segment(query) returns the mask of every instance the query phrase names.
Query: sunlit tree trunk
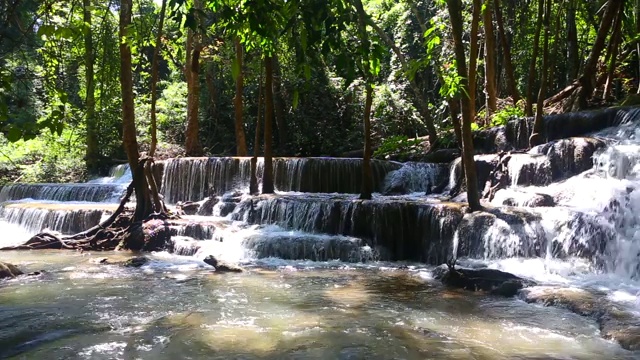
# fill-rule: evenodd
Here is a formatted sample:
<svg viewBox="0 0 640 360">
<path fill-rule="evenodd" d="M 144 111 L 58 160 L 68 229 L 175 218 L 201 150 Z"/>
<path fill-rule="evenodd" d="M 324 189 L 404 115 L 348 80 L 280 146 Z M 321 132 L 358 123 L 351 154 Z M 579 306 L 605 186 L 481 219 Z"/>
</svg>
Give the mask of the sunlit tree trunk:
<svg viewBox="0 0 640 360">
<path fill-rule="evenodd" d="M 139 156 L 135 122 L 133 85 L 131 51 L 128 41 L 119 41 L 120 59 L 120 80 L 122 96 L 123 142 L 124 147 L 132 173 L 133 180 L 136 197 L 136 208 L 134 214 L 134 221 L 140 221 L 147 217 L 152 211 L 147 181 L 142 167 L 138 166 Z M 131 21 L 132 0 L 122 0 L 120 7 L 119 35 L 120 39 L 126 38 Z"/>
<path fill-rule="evenodd" d="M 247 156 L 248 153 L 247 148 L 246 139 L 243 121 L 243 81 L 244 77 L 243 72 L 243 48 L 238 37 L 235 41 L 235 46 L 236 62 L 238 69 L 235 81 L 235 95 L 234 99 L 235 117 L 235 131 L 237 151 L 237 156 Z"/>
<path fill-rule="evenodd" d="M 500 0 L 494 0 L 495 14 L 503 54 L 504 64 L 508 87 L 514 106 L 520 100 L 520 96 L 517 87 L 513 65 L 512 63 L 511 50 L 504 26 L 500 4 Z"/>
<path fill-rule="evenodd" d="M 273 60 L 271 56 L 266 56 L 264 60 L 265 72 L 265 112 L 264 135 L 264 164 L 262 184 L 262 193 L 267 194 L 274 193 L 273 164 L 273 158 L 272 148 L 273 138 L 272 134 L 273 120 Z"/>
<path fill-rule="evenodd" d="M 605 10 L 596 38 L 589 56 L 583 70 L 583 75 L 579 78 L 580 86 L 577 101 L 574 103 L 573 110 L 583 109 L 587 107 L 587 103 L 593 94 L 596 84 L 597 68 L 598 60 L 604 49 L 606 44 L 606 39 L 613 22 L 613 20 L 617 12 L 619 0 L 608 0 Z"/>
<path fill-rule="evenodd" d="M 461 96 L 462 122 L 461 126 L 462 144 L 462 157 L 465 174 L 469 207 L 473 212 L 482 208 L 480 202 L 475 164 L 473 152 L 473 147 L 471 125 L 471 106 L 468 95 L 469 86 L 466 76 L 468 73 L 466 67 L 466 59 L 462 34 L 463 30 L 462 9 L 461 0 L 447 0 L 448 9 L 452 28 L 452 34 L 454 41 L 454 48 L 458 74 L 461 78 L 460 85 L 462 88 L 460 92 Z"/>
<path fill-rule="evenodd" d="M 480 16 L 482 5 L 481 0 L 473 0 L 472 18 L 470 36 L 470 50 L 468 75 L 469 91 L 469 99 L 471 106 L 471 120 L 475 119 L 477 72 L 477 64 L 479 44 L 478 43 L 478 36 Z M 457 114 L 453 117 L 457 118 Z"/>
<path fill-rule="evenodd" d="M 157 130 L 156 107 L 158 94 L 157 93 L 157 88 L 159 61 L 159 55 L 162 44 L 161 43 L 166 7 L 166 0 L 163 0 L 161 6 L 159 22 L 158 28 L 156 36 L 156 41 L 152 60 L 151 79 L 151 89 L 150 122 L 151 143 L 149 153 L 149 157 L 153 158 L 154 157 L 157 144 Z"/>
<path fill-rule="evenodd" d="M 544 9 L 544 0 L 538 0 L 538 10 L 536 23 L 534 37 L 534 43 L 530 60 L 529 69 L 527 88 L 526 95 L 526 104 L 525 111 L 527 116 L 533 116 L 533 110 L 532 106 L 533 102 L 533 94 L 534 84 L 536 76 L 536 63 L 538 55 L 539 47 L 540 33 L 542 28 L 542 24 Z"/>
<path fill-rule="evenodd" d="M 284 154 L 288 140 L 285 117 L 284 105 L 284 101 L 282 93 L 282 73 L 279 58 L 277 54 L 274 54 L 273 61 L 274 59 L 274 78 L 273 82 L 274 88 L 273 92 L 274 94 L 274 114 L 278 131 L 278 138 L 279 140 L 278 145 L 280 154 Z"/>
<path fill-rule="evenodd" d="M 541 144 L 543 142 L 542 135 L 544 122 L 543 121 L 543 105 L 545 96 L 547 81 L 547 76 L 549 57 L 550 18 L 551 12 L 551 4 L 552 0 L 546 0 L 546 8 L 544 18 L 544 29 L 543 52 L 541 82 L 537 101 L 533 133 L 530 138 L 529 141 L 531 147 Z"/>
<path fill-rule="evenodd" d="M 567 17 L 567 58 L 568 76 L 568 80 L 572 81 L 578 77 L 580 66 L 578 39 L 576 20 L 577 0 L 568 0 Z"/>
<path fill-rule="evenodd" d="M 487 111 L 488 120 L 497 110 L 497 91 L 496 70 L 495 39 L 494 29 L 493 25 L 491 0 L 485 0 L 483 16 L 483 20 L 485 33 L 485 87 Z"/>
<path fill-rule="evenodd" d="M 97 173 L 99 162 L 99 149 L 98 138 L 95 114 L 95 108 L 96 104 L 95 99 L 94 62 L 93 32 L 91 28 L 92 24 L 91 0 L 83 0 L 83 20 L 86 28 L 84 32 L 84 42 L 85 52 L 84 56 L 85 64 L 85 86 L 86 90 L 85 105 L 86 141 L 86 148 L 85 161 L 89 174 Z"/>
<path fill-rule="evenodd" d="M 609 97 L 612 88 L 618 55 L 619 44 L 621 37 L 621 28 L 624 15 L 624 0 L 620 0 L 618 11 L 613 27 L 613 32 L 610 38 L 610 57 L 608 67 L 606 84 L 604 89 L 602 98 L 605 100 Z"/>
<path fill-rule="evenodd" d="M 371 164 L 371 126 L 370 119 L 372 103 L 373 86 L 369 84 L 365 84 L 365 103 L 363 124 L 364 132 L 364 150 L 362 167 L 363 179 L 360 197 L 360 199 L 371 199 L 373 190 L 373 182 Z"/>
<path fill-rule="evenodd" d="M 261 123 L 261 119 L 263 99 L 262 92 L 263 87 L 262 80 L 262 74 L 260 74 L 259 82 L 258 95 L 256 122 L 255 134 L 254 143 L 254 152 L 253 156 L 251 160 L 250 177 L 250 194 L 258 194 L 259 190 L 257 174 L 257 165 L 258 157 L 260 153 Z"/>
<path fill-rule="evenodd" d="M 194 30 L 189 29 L 187 35 L 187 59 L 185 69 L 185 74 L 187 82 L 187 126 L 185 136 L 185 152 L 187 156 L 202 156 L 202 148 L 199 137 L 199 106 L 200 88 L 199 77 L 200 59 L 201 45 L 199 39 L 199 35 Z M 199 8 L 199 3 L 197 0 L 194 5 Z"/>
</svg>

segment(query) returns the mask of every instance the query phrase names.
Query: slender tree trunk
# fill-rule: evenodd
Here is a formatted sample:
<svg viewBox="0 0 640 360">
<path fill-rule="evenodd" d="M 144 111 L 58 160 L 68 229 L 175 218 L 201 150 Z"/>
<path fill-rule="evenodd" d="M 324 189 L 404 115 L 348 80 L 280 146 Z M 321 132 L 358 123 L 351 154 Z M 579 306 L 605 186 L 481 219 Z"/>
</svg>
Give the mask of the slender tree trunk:
<svg viewBox="0 0 640 360">
<path fill-rule="evenodd" d="M 495 15 L 502 48 L 505 70 L 509 92 L 512 98 L 513 103 L 515 106 L 520 99 L 520 95 L 518 91 L 512 61 L 510 45 L 505 32 L 500 4 L 500 0 L 494 0 Z"/>
<path fill-rule="evenodd" d="M 187 98 L 187 126 L 185 136 L 185 152 L 187 156 L 202 156 L 202 148 L 199 137 L 199 107 L 200 89 L 199 76 L 200 60 L 201 44 L 199 40 L 200 35 L 190 28 L 187 35 L 187 58 L 186 71 L 187 89 L 188 93 Z M 194 6 L 199 9 L 199 1 L 195 1 Z M 198 22 L 198 17 L 196 14 L 196 22 Z"/>
<path fill-rule="evenodd" d="M 595 88 L 596 84 L 597 68 L 598 60 L 605 46 L 607 36 L 612 25 L 613 20 L 617 12 L 619 0 L 608 0 L 602 20 L 593 46 L 582 73 L 584 74 L 579 78 L 580 86 L 577 101 L 572 108 L 575 110 L 586 108 Z"/>
<path fill-rule="evenodd" d="M 529 140 L 530 146 L 532 147 L 543 143 L 542 135 L 544 123 L 543 120 L 543 105 L 545 96 L 547 81 L 547 76 L 549 57 L 550 18 L 551 12 L 551 4 L 552 0 L 546 0 L 546 8 L 544 18 L 544 31 L 542 68 L 541 81 L 536 108 L 534 124 L 534 130 Z"/>
<path fill-rule="evenodd" d="M 618 55 L 619 44 L 621 37 L 621 27 L 624 16 L 624 0 L 620 0 L 618 12 L 613 26 L 614 30 L 610 38 L 610 57 L 608 67 L 606 84 L 604 89 L 602 98 L 605 100 L 609 97 L 613 84 L 614 76 Z"/>
<path fill-rule="evenodd" d="M 120 80 L 122 96 L 123 142 L 124 147 L 132 173 L 134 188 L 136 195 L 136 206 L 133 221 L 140 221 L 147 217 L 152 211 L 147 182 L 143 168 L 138 166 L 139 160 L 139 154 L 136 133 L 134 106 L 134 101 L 131 50 L 128 41 L 119 41 L 120 59 Z M 132 0 L 122 0 L 120 8 L 119 35 L 120 39 L 126 38 L 131 21 Z"/>
<path fill-rule="evenodd" d="M 243 48 L 239 38 L 236 38 L 235 42 L 236 64 L 237 62 L 238 72 L 235 81 L 235 91 L 236 91 L 234 100 L 235 114 L 235 130 L 237 150 L 237 156 L 247 156 L 248 153 L 247 148 L 246 139 L 243 121 L 243 78 L 244 80 L 243 71 Z"/>
<path fill-rule="evenodd" d="M 635 9 L 636 30 L 636 34 L 640 34 L 640 0 L 636 0 Z M 636 47 L 638 66 L 638 87 L 637 94 L 640 94 L 640 42 L 636 42 Z"/>
<path fill-rule="evenodd" d="M 150 158 L 154 157 L 157 144 L 157 123 L 156 114 L 157 92 L 157 88 L 159 61 L 159 55 L 162 44 L 161 44 L 165 13 L 166 9 L 166 0 L 163 0 L 161 6 L 158 30 L 156 37 L 156 42 L 153 54 L 151 74 L 151 97 L 150 118 L 151 122 L 150 126 L 151 138 L 151 143 L 149 153 Z"/>
<path fill-rule="evenodd" d="M 578 77 L 580 66 L 577 29 L 576 20 L 577 0 L 568 0 L 567 17 L 567 51 L 568 81 L 572 81 Z"/>
<path fill-rule="evenodd" d="M 372 99 L 373 87 L 369 84 L 365 84 L 365 95 L 364 121 L 364 149 L 362 167 L 362 173 L 363 179 L 360 199 L 369 200 L 372 198 L 373 186 L 371 163 L 371 128 L 370 117 L 372 105 Z"/>
<path fill-rule="evenodd" d="M 497 110 L 497 90 L 496 71 L 495 38 L 492 15 L 491 0 L 485 0 L 483 18 L 485 33 L 485 87 L 487 111 L 487 119 L 488 121 Z"/>
<path fill-rule="evenodd" d="M 372 198 L 373 186 L 373 180 L 371 164 L 371 131 L 370 116 L 372 104 L 373 82 L 370 66 L 369 59 L 366 58 L 361 61 L 363 75 L 365 86 L 365 107 L 363 117 L 364 148 L 362 166 L 362 183 L 360 199 L 364 200 L 368 200 Z M 367 20 L 369 18 L 365 11 L 361 0 L 355 0 L 355 5 L 358 15 L 358 36 L 363 48 L 367 50 L 370 45 L 367 29 Z M 399 54 L 404 59 L 400 62 L 405 64 L 404 55 L 398 49 L 396 55 Z M 376 31 L 380 34 L 384 34 L 388 38 L 383 31 Z M 393 42 L 389 40 L 393 47 L 397 48 Z M 435 144 L 432 142 L 432 146 Z"/>
<path fill-rule="evenodd" d="M 477 68 L 478 53 L 479 45 L 478 35 L 480 18 L 480 14 L 482 6 L 481 0 L 473 0 L 472 20 L 470 34 L 470 50 L 468 75 L 469 89 L 469 98 L 471 105 L 471 120 L 475 119 L 476 101 Z M 458 118 L 456 114 L 454 118 Z"/>
<path fill-rule="evenodd" d="M 254 155 L 251 161 L 250 188 L 250 194 L 258 194 L 259 190 L 257 174 L 257 161 L 260 153 L 261 123 L 262 106 L 263 102 L 262 91 L 263 87 L 262 80 L 262 74 L 260 74 L 259 81 L 258 97 L 257 108 L 256 123 L 254 145 Z"/>
<path fill-rule="evenodd" d="M 262 194 L 269 194 L 274 193 L 273 162 L 272 144 L 273 140 L 272 134 L 273 120 L 273 60 L 271 56 L 266 56 L 264 60 L 265 70 L 265 112 L 264 135 L 264 165 L 262 185 Z"/>
<path fill-rule="evenodd" d="M 94 62 L 93 33 L 91 28 L 92 24 L 91 0 L 83 0 L 83 20 L 87 28 L 84 33 L 85 61 L 85 77 L 86 85 L 85 112 L 86 132 L 86 149 L 85 160 L 88 172 L 92 174 L 97 172 L 99 161 L 99 149 L 97 129 L 95 115 L 95 108 L 96 104 L 95 99 Z"/>
<path fill-rule="evenodd" d="M 274 112 L 276 123 L 278 130 L 278 138 L 279 140 L 278 145 L 280 154 L 284 154 L 288 142 L 287 137 L 286 121 L 284 115 L 284 102 L 282 94 L 282 73 L 278 55 L 274 54 L 273 58 L 274 62 L 274 82 L 273 80 L 274 88 Z"/>
<path fill-rule="evenodd" d="M 536 63 L 538 55 L 539 49 L 540 31 L 541 33 L 544 8 L 544 0 L 538 0 L 538 10 L 535 30 L 534 37 L 534 43 L 530 60 L 529 68 L 529 72 L 526 96 L 526 104 L 525 111 L 527 116 L 532 116 L 533 114 L 532 103 L 533 105 L 533 92 L 534 84 L 536 76 Z"/>
<path fill-rule="evenodd" d="M 461 94 L 462 124 L 461 132 L 462 136 L 462 157 L 465 173 L 468 201 L 470 210 L 475 211 L 481 209 L 475 163 L 473 152 L 473 146 L 471 126 L 471 106 L 468 95 L 469 84 L 466 77 L 468 73 L 466 67 L 466 59 L 462 37 L 463 30 L 462 7 L 461 0 L 447 0 L 448 9 L 452 28 L 452 33 L 454 41 L 454 48 L 458 74 L 461 78 L 460 85 L 462 88 Z"/>
<path fill-rule="evenodd" d="M 544 96 L 545 99 L 548 92 L 553 91 L 558 88 L 558 85 L 553 83 L 554 79 L 558 79 L 555 77 L 559 54 L 559 38 L 560 30 L 561 8 L 559 8 L 557 12 L 555 21 L 554 30 L 555 37 L 553 42 L 554 46 L 548 64 L 547 76 L 546 89 Z"/>
</svg>

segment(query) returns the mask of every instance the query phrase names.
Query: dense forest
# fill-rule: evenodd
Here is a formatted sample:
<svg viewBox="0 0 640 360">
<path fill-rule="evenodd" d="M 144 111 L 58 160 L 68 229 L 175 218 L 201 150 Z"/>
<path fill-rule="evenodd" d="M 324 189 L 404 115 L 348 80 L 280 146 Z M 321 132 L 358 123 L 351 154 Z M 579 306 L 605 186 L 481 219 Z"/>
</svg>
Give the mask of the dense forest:
<svg viewBox="0 0 640 360">
<path fill-rule="evenodd" d="M 197 0 L 61 1 L 7 0 L 0 3 L 0 128 L 0 175 L 3 182 L 53 182 L 78 180 L 102 173 L 115 163 L 136 162 L 139 153 L 157 158 L 212 155 L 263 156 L 304 156 L 409 157 L 445 148 L 462 147 L 467 161 L 473 153 L 470 143 L 472 130 L 503 124 L 513 116 L 537 116 L 615 104 L 640 91 L 640 1 L 516 0 L 389 0 L 211 1 Z M 263 192 L 271 186 L 263 179 Z"/>
</svg>

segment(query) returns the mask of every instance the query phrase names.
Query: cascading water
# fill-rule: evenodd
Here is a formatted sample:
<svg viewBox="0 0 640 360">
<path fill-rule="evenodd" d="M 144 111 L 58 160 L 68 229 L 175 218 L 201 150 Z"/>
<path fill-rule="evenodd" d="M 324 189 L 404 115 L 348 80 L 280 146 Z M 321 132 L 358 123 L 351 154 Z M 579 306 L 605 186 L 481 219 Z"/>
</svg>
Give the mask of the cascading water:
<svg viewBox="0 0 640 360">
<path fill-rule="evenodd" d="M 250 158 L 213 157 L 215 158 L 186 158 L 170 159 L 165 162 L 162 184 L 162 191 L 167 202 L 174 203 L 181 201 L 198 201 L 212 195 L 220 195 L 229 191 L 240 189 L 248 189 L 250 178 Z M 362 159 L 328 158 L 274 158 L 274 183 L 277 191 L 290 191 L 316 193 L 359 193 L 361 188 L 362 174 Z M 381 189 L 386 175 L 390 172 L 401 167 L 400 163 L 373 160 L 372 165 L 373 180 L 375 189 Z M 263 159 L 259 158 L 257 166 L 257 175 L 260 180 L 263 172 Z"/>
</svg>

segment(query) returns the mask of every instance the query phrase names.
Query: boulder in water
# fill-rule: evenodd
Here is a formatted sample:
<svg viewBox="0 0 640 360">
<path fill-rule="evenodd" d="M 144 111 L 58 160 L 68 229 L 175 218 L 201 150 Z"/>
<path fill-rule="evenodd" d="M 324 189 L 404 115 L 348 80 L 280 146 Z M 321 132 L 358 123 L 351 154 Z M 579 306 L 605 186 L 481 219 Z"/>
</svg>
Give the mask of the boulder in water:
<svg viewBox="0 0 640 360">
<path fill-rule="evenodd" d="M 561 288 L 545 286 L 524 289 L 520 294 L 523 300 L 530 303 L 538 303 L 548 306 L 558 306 L 580 315 L 594 318 L 599 325 L 601 334 L 604 338 L 614 340 L 627 350 L 640 350 L 640 318 L 624 310 L 621 310 L 617 304 L 613 303 L 607 299 L 607 294 L 596 291 L 576 288 Z"/>
<path fill-rule="evenodd" d="M 188 202 L 178 202 L 176 205 L 177 210 L 178 208 L 179 213 L 186 215 L 196 215 L 200 207 L 200 203 L 196 202 L 186 201 Z"/>
<path fill-rule="evenodd" d="M 508 297 L 514 296 L 524 287 L 533 285 L 533 282 L 509 273 L 494 269 L 482 268 L 484 269 L 472 269 L 460 268 L 456 269 L 454 265 L 445 267 L 441 266 L 434 273 L 434 277 L 439 280 L 445 285 L 472 291 L 486 291 L 492 294 Z"/>
<path fill-rule="evenodd" d="M 1 262 L 0 260 L 0 279 L 9 278 L 14 278 L 17 276 L 25 274 L 14 265 L 9 263 Z"/>
<path fill-rule="evenodd" d="M 522 207 L 552 207 L 556 205 L 554 198 L 551 195 L 537 192 L 530 192 L 519 190 L 516 188 L 500 189 L 495 195 L 492 204 L 498 205 Z"/>
<path fill-rule="evenodd" d="M 144 265 L 150 261 L 147 257 L 142 256 L 140 257 L 134 257 L 123 262 L 123 266 L 128 267 L 134 267 L 138 268 Z"/>
<path fill-rule="evenodd" d="M 212 255 L 208 255 L 203 261 L 207 264 L 215 268 L 215 271 L 219 273 L 234 272 L 243 272 L 244 270 L 240 267 L 234 264 L 228 263 L 224 261 L 218 259 Z"/>
<path fill-rule="evenodd" d="M 206 216 L 211 216 L 213 213 L 214 206 L 221 200 L 217 197 L 215 196 L 211 196 L 200 202 L 200 206 L 197 211 L 197 215 Z"/>
</svg>

